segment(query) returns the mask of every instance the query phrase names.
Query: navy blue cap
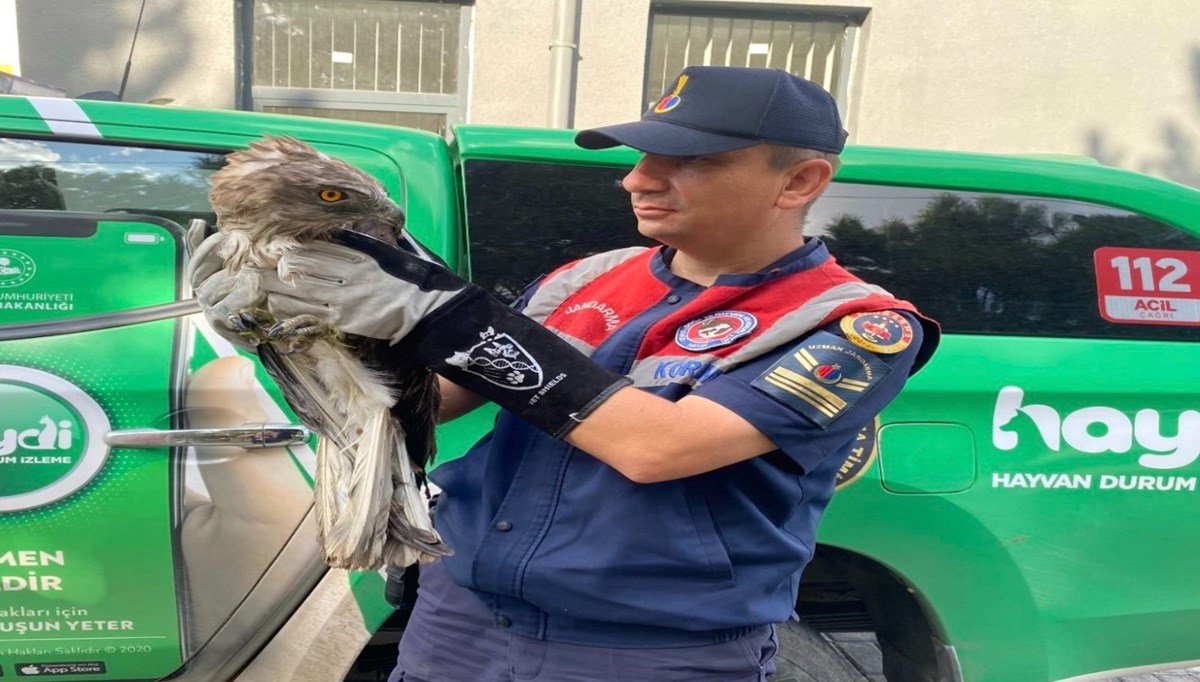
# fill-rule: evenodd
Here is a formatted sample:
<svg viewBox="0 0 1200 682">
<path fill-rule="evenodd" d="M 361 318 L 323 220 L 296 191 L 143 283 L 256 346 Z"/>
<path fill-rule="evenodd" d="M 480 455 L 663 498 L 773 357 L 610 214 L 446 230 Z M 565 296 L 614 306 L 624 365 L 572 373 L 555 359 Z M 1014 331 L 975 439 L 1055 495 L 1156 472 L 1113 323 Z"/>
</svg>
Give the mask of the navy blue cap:
<svg viewBox="0 0 1200 682">
<path fill-rule="evenodd" d="M 813 82 L 777 69 L 713 66 L 688 66 L 670 84 L 660 100 L 646 111 L 638 121 L 578 131 L 575 143 L 588 150 L 624 145 L 649 153 L 673 156 L 687 156 L 725 152 L 767 143 L 841 153 L 848 133 L 843 129 L 835 100 L 825 89 Z"/>
</svg>

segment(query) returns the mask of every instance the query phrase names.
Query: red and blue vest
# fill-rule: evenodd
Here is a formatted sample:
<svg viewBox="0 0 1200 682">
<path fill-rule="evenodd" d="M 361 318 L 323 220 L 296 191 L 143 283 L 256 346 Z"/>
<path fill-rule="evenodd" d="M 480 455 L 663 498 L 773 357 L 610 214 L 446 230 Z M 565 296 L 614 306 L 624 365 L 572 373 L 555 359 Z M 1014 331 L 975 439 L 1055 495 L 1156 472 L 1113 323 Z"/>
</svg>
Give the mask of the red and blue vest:
<svg viewBox="0 0 1200 682">
<path fill-rule="evenodd" d="M 748 420 L 781 448 L 777 451 L 697 476 L 651 484 L 636 484 L 603 463 L 502 410 L 493 429 L 463 457 L 436 468 L 430 477 L 442 490 L 436 513 L 437 528 L 456 554 L 443 560 L 456 583 L 473 591 L 517 635 L 578 644 L 641 648 L 688 646 L 730 640 L 758 626 L 786 620 L 793 611 L 801 571 L 812 556 L 816 524 L 834 490 L 835 478 L 857 435 L 898 392 L 909 374 L 926 361 L 937 341 L 936 326 L 917 315 L 913 306 L 859 280 L 836 264 L 821 241 L 811 238 L 806 245 L 755 274 L 723 275 L 707 288 L 678 277 L 669 270 L 670 249 L 628 249 L 588 257 L 551 273 L 524 295 L 524 310 L 603 366 L 632 377 L 636 386 L 674 401 L 690 393 L 714 400 Z M 905 351 L 875 356 L 860 348 L 862 360 L 876 371 L 876 385 L 828 419 L 813 421 L 755 383 L 805 342 L 850 347 L 837 322 L 845 316 L 868 311 L 891 311 L 915 332 Z"/>
</svg>

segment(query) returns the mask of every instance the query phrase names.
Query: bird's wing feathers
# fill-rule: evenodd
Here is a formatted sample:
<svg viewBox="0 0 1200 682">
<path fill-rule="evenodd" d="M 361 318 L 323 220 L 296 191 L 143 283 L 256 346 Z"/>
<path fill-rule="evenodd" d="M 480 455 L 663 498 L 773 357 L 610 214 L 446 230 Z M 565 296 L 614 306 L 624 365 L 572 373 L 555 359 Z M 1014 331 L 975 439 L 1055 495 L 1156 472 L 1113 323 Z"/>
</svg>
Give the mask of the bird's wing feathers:
<svg viewBox="0 0 1200 682">
<path fill-rule="evenodd" d="M 345 423 L 345 415 L 334 414 L 328 403 L 318 398 L 324 393 L 324 388 L 318 385 L 310 373 L 294 371 L 285 358 L 275 347 L 268 343 L 262 343 L 257 348 L 258 354 L 263 366 L 279 387 L 286 401 L 294 410 L 302 423 L 308 428 L 326 438 L 333 440 L 339 448 L 344 448 L 346 444 L 340 435 L 341 425 Z"/>
</svg>

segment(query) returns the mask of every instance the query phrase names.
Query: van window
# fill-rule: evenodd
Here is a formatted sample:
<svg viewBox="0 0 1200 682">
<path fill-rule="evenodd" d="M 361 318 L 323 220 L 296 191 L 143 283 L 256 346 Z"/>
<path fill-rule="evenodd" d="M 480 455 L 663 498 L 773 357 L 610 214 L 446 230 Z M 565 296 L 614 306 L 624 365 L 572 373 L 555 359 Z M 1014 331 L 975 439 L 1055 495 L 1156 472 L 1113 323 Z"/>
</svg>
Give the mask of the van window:
<svg viewBox="0 0 1200 682">
<path fill-rule="evenodd" d="M 1156 320 L 1111 322 L 1102 317 L 1097 280 L 1096 250 L 1106 247 L 1167 250 L 1200 255 L 1200 239 L 1183 230 L 1128 211 L 1083 202 L 1025 196 L 841 183 L 835 183 L 811 210 L 806 231 L 823 237 L 840 263 L 859 276 L 913 302 L 941 323 L 946 332 L 1043 336 L 1156 339 L 1195 339 L 1195 326 L 1166 325 Z"/>
<path fill-rule="evenodd" d="M 1155 320 L 1111 322 L 1102 315 L 1095 252 L 1105 247 L 1191 252 L 1200 258 L 1200 237 L 1138 214 L 1086 202 L 1015 195 L 835 182 L 811 209 L 804 232 L 824 239 L 839 262 L 858 276 L 916 304 L 951 333 L 1178 340 L 1195 338 L 1195 326 L 1167 325 Z M 474 280 L 504 300 L 513 301 L 529 282 L 573 259 L 614 248 L 655 243 L 639 235 L 621 180 L 628 170 L 621 168 L 495 161 L 467 161 L 464 167 L 471 268 Z"/>
<path fill-rule="evenodd" d="M 592 254 L 629 246 L 655 244 L 638 233 L 628 194 L 621 186 L 621 180 L 629 171 L 624 168 L 502 161 L 470 160 L 464 164 L 467 226 L 469 237 L 472 280 L 506 302 L 514 301 L 530 282 L 568 262 Z"/>
<path fill-rule="evenodd" d="M 224 164 L 223 154 L 36 139 L 0 138 L 0 209 L 66 211 L 96 213 L 134 213 L 166 218 L 186 227 L 190 218 L 202 218 L 214 224 L 215 218 L 207 202 L 208 177 Z"/>
</svg>

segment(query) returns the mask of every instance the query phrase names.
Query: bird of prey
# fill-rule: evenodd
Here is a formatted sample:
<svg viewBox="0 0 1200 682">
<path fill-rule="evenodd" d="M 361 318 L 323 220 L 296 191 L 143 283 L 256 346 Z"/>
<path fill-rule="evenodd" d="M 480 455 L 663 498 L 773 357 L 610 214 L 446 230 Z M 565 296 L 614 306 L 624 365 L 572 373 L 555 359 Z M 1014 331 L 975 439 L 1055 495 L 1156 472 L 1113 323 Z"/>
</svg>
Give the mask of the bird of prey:
<svg viewBox="0 0 1200 682">
<path fill-rule="evenodd" d="M 393 245 L 413 241 L 404 231 L 404 215 L 377 180 L 363 171 L 292 138 L 269 136 L 227 156 L 227 165 L 211 177 L 210 202 L 217 216 L 217 229 L 226 236 L 220 251 L 235 289 L 253 294 L 238 299 L 260 302 L 230 315 L 229 325 L 256 344 L 260 359 L 304 424 L 320 435 L 314 499 L 320 539 L 327 562 L 334 567 L 374 570 L 384 565 L 405 566 L 451 553 L 431 525 L 423 471 L 434 453 L 433 427 L 439 401 L 436 378 L 429 370 L 398 355 L 388 342 L 343 334 L 316 319 L 277 320 L 262 303 L 260 271 L 276 271 L 284 283 L 298 276 L 279 265 L 281 256 L 302 243 L 328 239 L 333 229 L 358 231 Z"/>
</svg>

